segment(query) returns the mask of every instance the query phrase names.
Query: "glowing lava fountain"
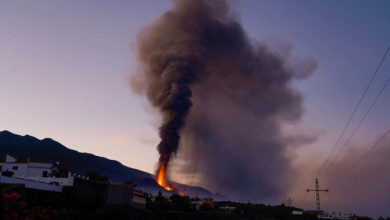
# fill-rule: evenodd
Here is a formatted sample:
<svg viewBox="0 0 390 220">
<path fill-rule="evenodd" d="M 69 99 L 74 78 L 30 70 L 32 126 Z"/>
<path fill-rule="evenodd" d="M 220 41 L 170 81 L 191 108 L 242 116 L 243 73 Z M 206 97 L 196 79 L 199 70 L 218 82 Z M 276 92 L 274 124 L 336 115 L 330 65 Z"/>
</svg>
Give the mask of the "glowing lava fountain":
<svg viewBox="0 0 390 220">
<path fill-rule="evenodd" d="M 168 191 L 172 191 L 174 189 L 167 183 L 166 176 L 166 167 L 164 165 L 160 165 L 159 169 L 158 170 L 157 180 L 156 180 L 158 184 L 166 190 Z"/>
</svg>

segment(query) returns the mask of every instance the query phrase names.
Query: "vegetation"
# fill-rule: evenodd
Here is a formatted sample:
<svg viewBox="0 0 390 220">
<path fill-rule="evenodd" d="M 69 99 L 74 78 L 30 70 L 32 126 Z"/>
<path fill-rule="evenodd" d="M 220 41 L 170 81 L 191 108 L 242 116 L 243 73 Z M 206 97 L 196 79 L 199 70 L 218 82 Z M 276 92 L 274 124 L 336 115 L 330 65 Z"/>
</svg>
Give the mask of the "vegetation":
<svg viewBox="0 0 390 220">
<path fill-rule="evenodd" d="M 87 176 L 90 180 L 95 181 L 104 182 L 108 182 L 108 177 L 103 176 L 98 173 L 99 172 L 92 171 L 88 171 L 86 174 L 86 178 Z"/>
</svg>

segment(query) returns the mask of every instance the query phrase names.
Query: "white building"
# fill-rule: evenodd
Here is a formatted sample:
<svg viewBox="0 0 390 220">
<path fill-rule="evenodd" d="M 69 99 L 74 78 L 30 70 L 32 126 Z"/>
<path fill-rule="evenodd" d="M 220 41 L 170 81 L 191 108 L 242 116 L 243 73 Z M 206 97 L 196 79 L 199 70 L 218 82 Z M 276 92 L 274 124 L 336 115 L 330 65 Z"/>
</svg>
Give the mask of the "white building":
<svg viewBox="0 0 390 220">
<path fill-rule="evenodd" d="M 0 170 L 1 174 L 0 178 L 0 182 L 5 183 L 13 183 L 11 184 L 20 183 L 25 184 L 26 188 L 33 188 L 54 191 L 62 191 L 62 186 L 73 186 L 74 181 L 74 177 L 72 177 L 70 171 L 67 177 L 56 177 L 54 174 L 55 168 L 52 163 L 46 163 L 30 162 L 29 160 L 26 162 L 19 162 L 13 157 L 9 155 L 6 155 L 6 161 L 0 163 Z M 44 185 L 52 185 L 53 187 L 47 186 L 45 189 Z M 8 176 L 3 174 L 8 173 Z M 34 186 L 40 186 L 38 188 Z"/>
</svg>

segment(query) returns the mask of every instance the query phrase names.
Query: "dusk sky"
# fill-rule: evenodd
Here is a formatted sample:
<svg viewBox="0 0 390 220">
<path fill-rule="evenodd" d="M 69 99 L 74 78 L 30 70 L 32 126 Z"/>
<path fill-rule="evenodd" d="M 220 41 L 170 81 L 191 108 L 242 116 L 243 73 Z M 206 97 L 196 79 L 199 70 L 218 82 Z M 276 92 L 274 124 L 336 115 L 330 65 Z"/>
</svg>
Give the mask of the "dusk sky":
<svg viewBox="0 0 390 220">
<path fill-rule="evenodd" d="M 156 169 L 159 117 L 149 105 L 145 98 L 134 93 L 130 86 L 130 78 L 139 68 L 136 39 L 141 29 L 151 23 L 172 6 L 171 0 L 95 1 L 57 1 L 0 1 L 0 101 L 0 129 L 23 135 L 27 134 L 40 138 L 50 137 L 70 148 L 83 152 L 88 152 L 119 161 L 127 166 L 153 173 Z M 328 154 L 382 57 L 390 43 L 390 1 L 269 1 L 243 0 L 233 1 L 233 9 L 252 40 L 267 44 L 277 49 L 290 44 L 292 55 L 315 58 L 318 66 L 315 72 L 306 79 L 294 81 L 294 86 L 303 94 L 305 111 L 301 120 L 286 129 L 295 134 L 307 134 L 317 138 L 315 142 L 297 148 L 297 161 L 313 161 L 313 167 L 318 167 Z M 390 88 L 387 88 L 350 144 L 367 149 L 378 136 L 390 128 Z M 390 57 L 388 57 L 351 125 L 355 125 L 390 74 Z M 312 183 L 306 182 L 307 188 Z"/>
</svg>

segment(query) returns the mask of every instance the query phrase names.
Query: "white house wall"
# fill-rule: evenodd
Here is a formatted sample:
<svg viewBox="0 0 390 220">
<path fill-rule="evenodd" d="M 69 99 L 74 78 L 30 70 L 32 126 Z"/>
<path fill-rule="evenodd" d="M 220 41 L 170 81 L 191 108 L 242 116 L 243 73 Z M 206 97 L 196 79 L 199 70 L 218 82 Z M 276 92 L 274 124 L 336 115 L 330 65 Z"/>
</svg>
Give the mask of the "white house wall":
<svg viewBox="0 0 390 220">
<path fill-rule="evenodd" d="M 46 163 L 38 163 L 34 162 L 22 163 L 13 163 L 8 162 L 4 163 L 0 163 L 1 171 L 10 171 L 14 172 L 12 177 L 21 178 L 33 181 L 44 183 L 56 183 L 62 186 L 73 186 L 74 181 L 74 177 L 69 174 L 67 178 L 63 178 L 49 177 L 48 176 L 44 177 L 43 174 L 46 171 L 49 176 L 52 172 L 52 164 Z M 15 166 L 18 169 L 14 169 Z"/>
<path fill-rule="evenodd" d="M 13 157 L 7 154 L 6 153 L 6 157 L 5 162 L 16 162 L 17 161 L 16 158 Z"/>
<path fill-rule="evenodd" d="M 1 168 L 2 167 L 1 171 L 12 171 L 14 174 L 14 176 L 22 177 L 25 176 L 27 168 L 27 164 L 25 163 L 0 163 Z M 13 167 L 17 166 L 16 167 L 18 168 L 14 170 Z"/>
<path fill-rule="evenodd" d="M 50 168 L 40 168 L 32 167 L 28 166 L 26 172 L 25 177 L 43 177 L 43 172 L 47 171 L 47 174 L 51 174 L 51 172 L 52 172 Z"/>
<path fill-rule="evenodd" d="M 46 163 L 32 162 L 28 162 L 28 166 L 32 168 L 45 168 L 50 169 L 54 166 L 50 163 Z"/>
<path fill-rule="evenodd" d="M 0 181 L 1 183 L 14 184 L 24 184 L 26 188 L 36 189 L 41 190 L 58 192 L 62 192 L 62 186 L 51 185 L 49 184 L 44 183 L 31 180 L 24 179 L 15 177 L 12 177 L 0 176 Z"/>
<path fill-rule="evenodd" d="M 133 198 L 133 203 L 136 203 L 144 205 L 146 204 L 146 199 L 142 197 L 139 197 L 134 195 Z"/>
<path fill-rule="evenodd" d="M 49 177 L 25 177 L 25 179 L 33 180 L 35 181 L 42 182 L 50 184 L 51 183 L 57 183 L 61 186 L 73 186 L 74 181 L 74 177 L 63 178 Z"/>
<path fill-rule="evenodd" d="M 45 171 L 49 174 L 51 174 L 52 170 L 51 172 L 52 165 L 47 163 L 40 163 L 31 162 L 27 163 L 0 163 L 1 168 L 2 167 L 1 171 L 6 171 L 8 170 L 14 172 L 14 177 L 43 177 L 43 172 L 46 172 Z M 18 167 L 15 170 L 14 167 Z"/>
</svg>

